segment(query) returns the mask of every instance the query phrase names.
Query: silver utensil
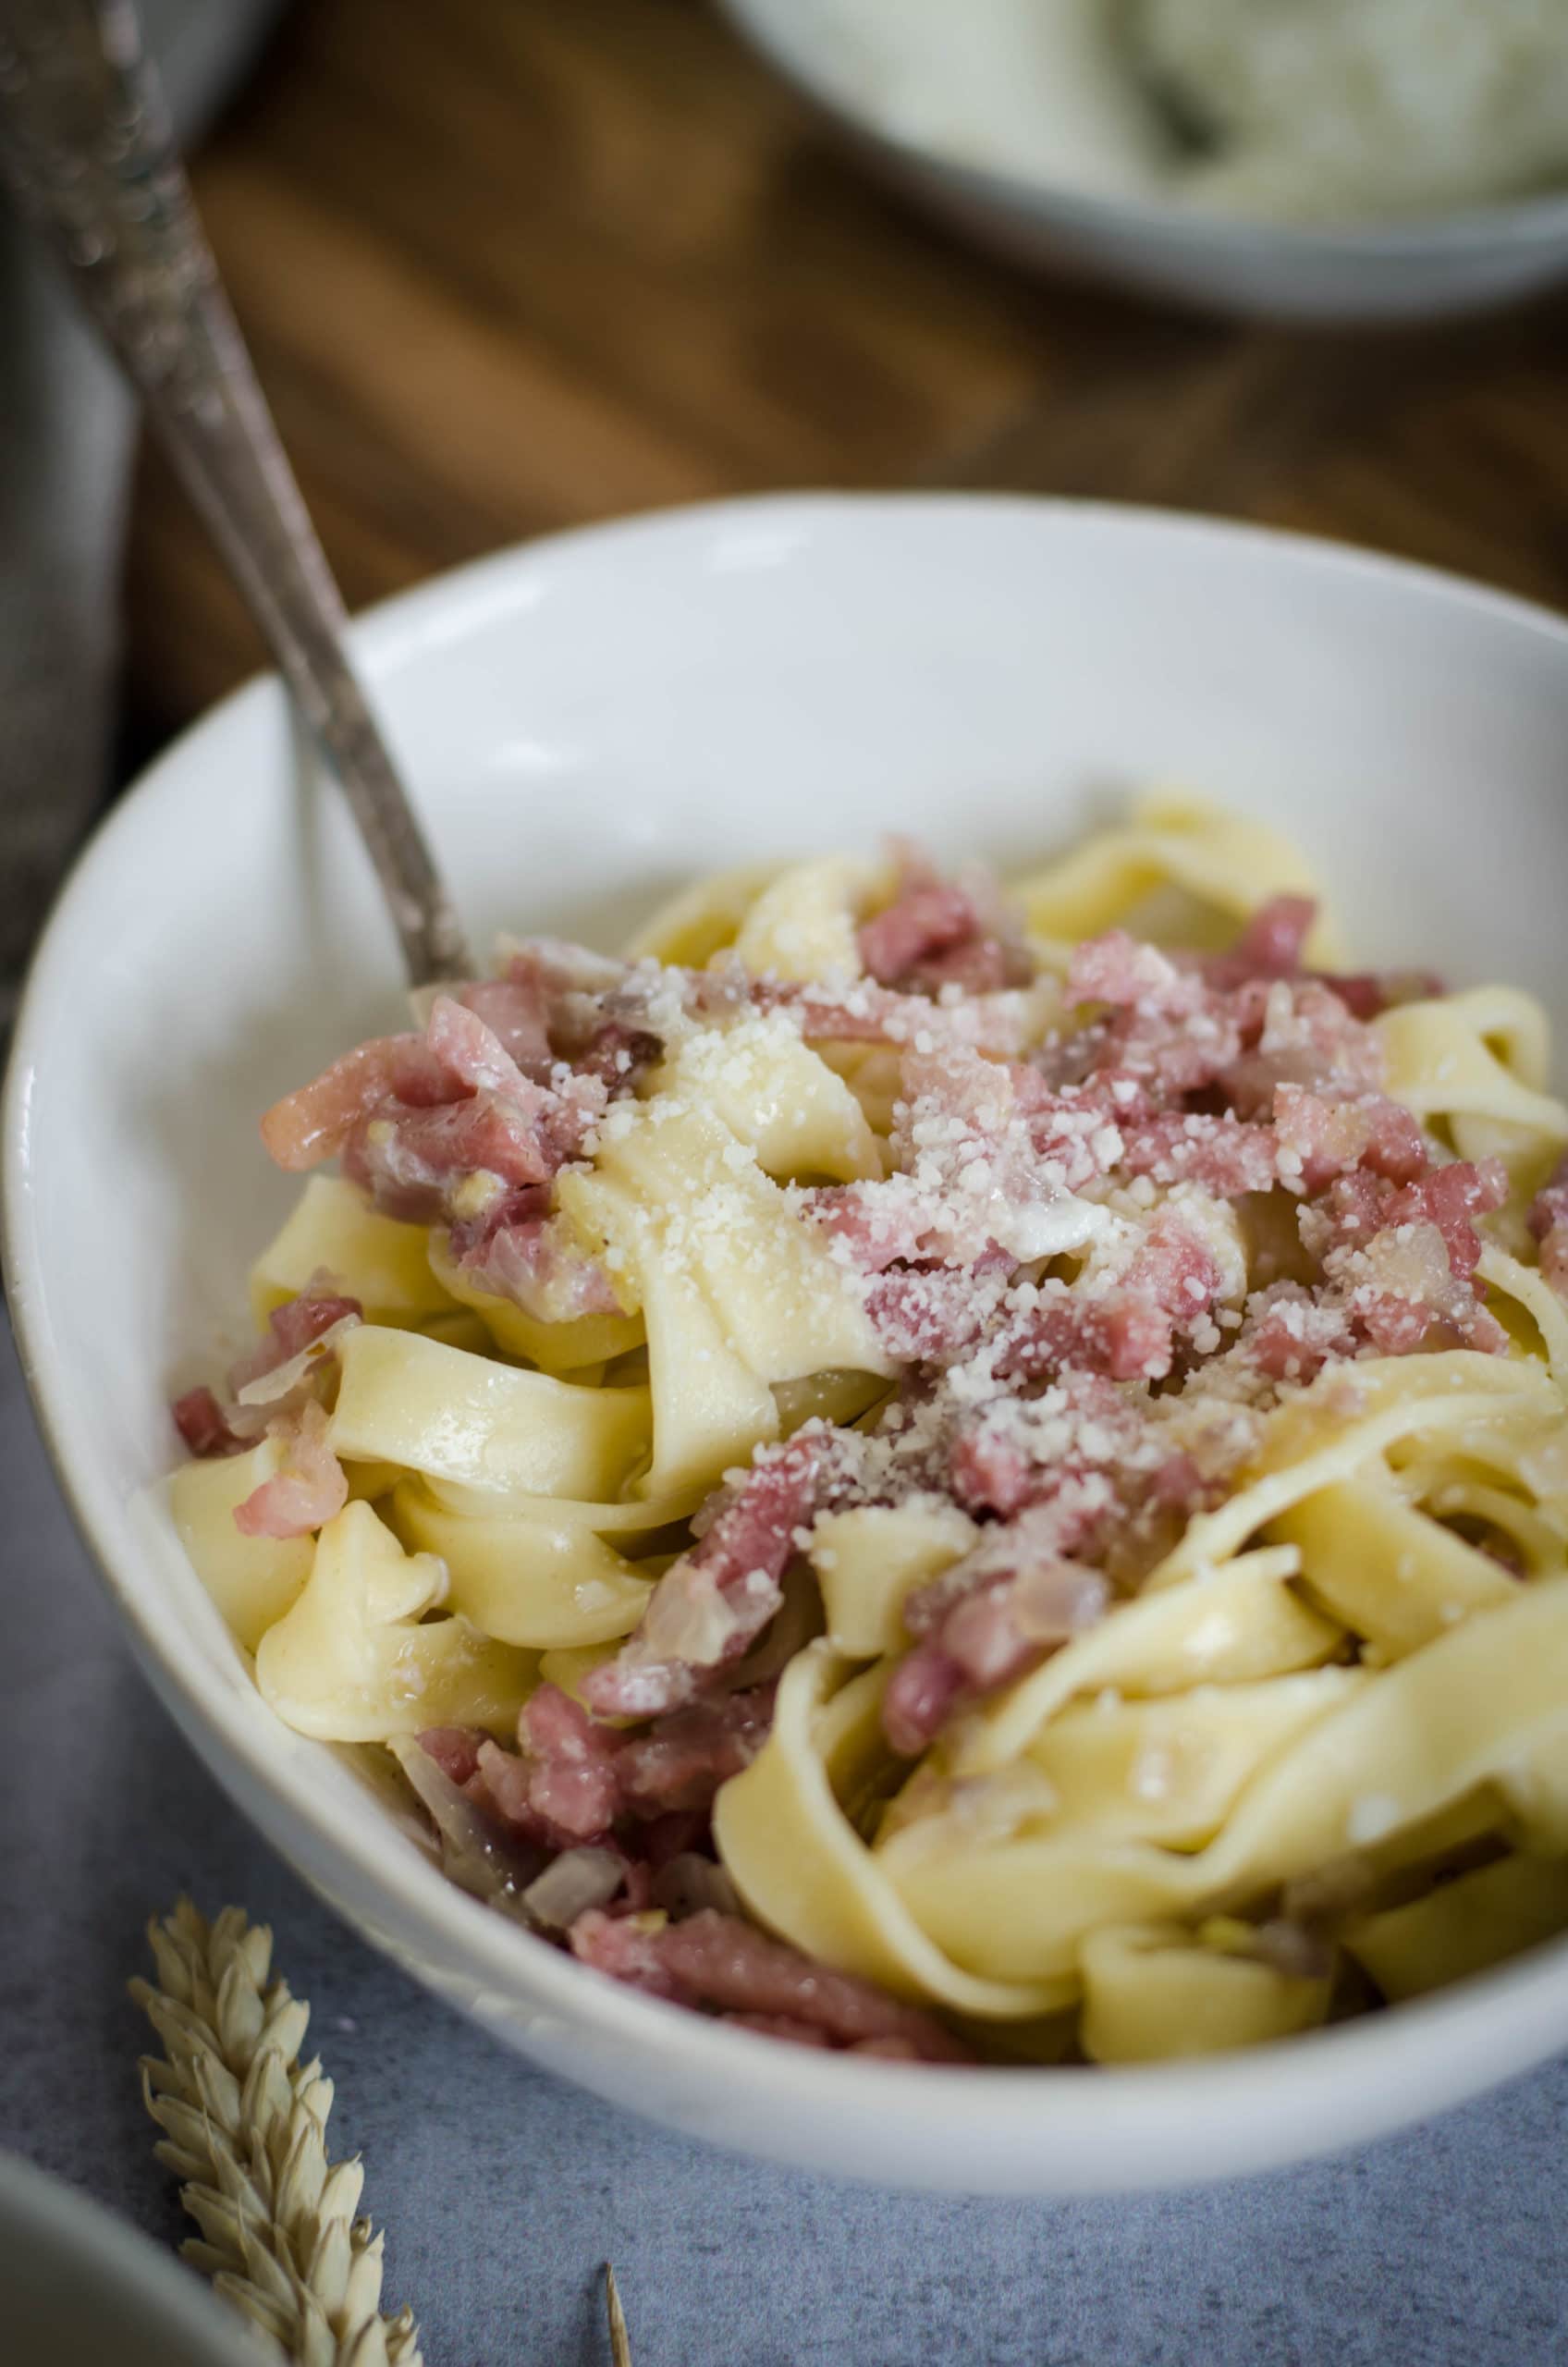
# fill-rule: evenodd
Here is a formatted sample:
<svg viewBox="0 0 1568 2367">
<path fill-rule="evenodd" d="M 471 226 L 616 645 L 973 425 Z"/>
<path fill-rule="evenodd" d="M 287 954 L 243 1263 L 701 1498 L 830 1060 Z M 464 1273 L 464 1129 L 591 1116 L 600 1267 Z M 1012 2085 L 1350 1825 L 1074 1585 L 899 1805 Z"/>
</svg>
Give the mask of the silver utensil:
<svg viewBox="0 0 1568 2367">
<path fill-rule="evenodd" d="M 413 987 L 472 974 L 456 912 L 344 644 L 346 612 L 278 437 L 202 232 L 130 0 L 0 0 L 0 171 L 23 206 L 51 236 L 233 572 L 300 709 L 339 778 L 386 895 Z"/>
</svg>

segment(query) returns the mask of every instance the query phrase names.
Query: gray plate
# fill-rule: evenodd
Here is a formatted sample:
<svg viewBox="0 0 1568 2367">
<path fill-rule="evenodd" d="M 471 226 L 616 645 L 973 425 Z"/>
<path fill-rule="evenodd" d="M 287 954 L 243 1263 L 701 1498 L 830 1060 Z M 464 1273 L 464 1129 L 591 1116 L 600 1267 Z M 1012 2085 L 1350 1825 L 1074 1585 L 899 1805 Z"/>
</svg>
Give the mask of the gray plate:
<svg viewBox="0 0 1568 2367">
<path fill-rule="evenodd" d="M 113 2361 L 115 2367 L 254 2367 L 259 2352 L 239 2322 L 202 2287 L 196 2276 L 96 2204 L 9 2155 L 0 2157 L 0 2341 L 7 2367 L 85 2367 Z"/>
</svg>

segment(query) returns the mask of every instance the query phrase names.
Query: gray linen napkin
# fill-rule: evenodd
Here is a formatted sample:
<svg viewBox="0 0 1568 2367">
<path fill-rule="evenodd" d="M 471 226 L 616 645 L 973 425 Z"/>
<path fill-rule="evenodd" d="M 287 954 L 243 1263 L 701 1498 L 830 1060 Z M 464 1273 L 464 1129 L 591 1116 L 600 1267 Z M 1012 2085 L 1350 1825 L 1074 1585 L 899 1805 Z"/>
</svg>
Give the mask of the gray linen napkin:
<svg viewBox="0 0 1568 2367">
<path fill-rule="evenodd" d="M 120 558 L 135 427 L 133 403 L 77 311 L 74 296 L 29 229 L 0 204 L 0 1027 L 9 1023 L 22 968 L 49 898 L 107 790 L 117 664 Z M 183 139 L 194 138 L 252 55 L 278 0 L 143 0 L 142 21 Z"/>
</svg>

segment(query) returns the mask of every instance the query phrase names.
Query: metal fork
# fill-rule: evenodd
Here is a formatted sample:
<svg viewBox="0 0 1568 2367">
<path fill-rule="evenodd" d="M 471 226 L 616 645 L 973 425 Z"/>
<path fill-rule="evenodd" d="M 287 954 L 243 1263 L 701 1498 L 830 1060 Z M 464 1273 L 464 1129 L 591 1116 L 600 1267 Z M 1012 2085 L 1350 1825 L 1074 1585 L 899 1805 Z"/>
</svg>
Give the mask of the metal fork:
<svg viewBox="0 0 1568 2367">
<path fill-rule="evenodd" d="M 25 209 L 51 237 L 230 568 L 310 728 L 336 769 L 373 861 L 415 987 L 472 973 L 456 910 L 345 646 L 346 611 L 276 430 L 199 220 L 130 0 L 0 0 L 0 171 Z"/>
</svg>

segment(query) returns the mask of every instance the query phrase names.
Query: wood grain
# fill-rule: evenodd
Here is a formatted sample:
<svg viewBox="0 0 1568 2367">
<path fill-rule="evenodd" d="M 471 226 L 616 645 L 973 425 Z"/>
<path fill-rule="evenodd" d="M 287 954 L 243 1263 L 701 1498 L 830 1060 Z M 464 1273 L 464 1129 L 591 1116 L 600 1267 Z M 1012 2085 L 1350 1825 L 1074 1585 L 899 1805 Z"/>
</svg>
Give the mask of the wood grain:
<svg viewBox="0 0 1568 2367">
<path fill-rule="evenodd" d="M 867 181 L 696 0 L 300 0 L 244 97 L 195 164 L 198 198 L 326 548 L 353 607 L 506 542 L 623 510 L 777 486 L 926 484 L 1011 487 L 1140 500 L 1272 521 L 1424 558 L 1568 605 L 1568 313 L 1561 304 L 1459 331 L 1325 337 L 1204 322 L 1020 276 L 942 235 Z M 260 663 L 258 641 L 165 471 L 148 456 L 137 489 L 129 565 L 129 689 L 139 744 L 153 743 Z"/>
</svg>

